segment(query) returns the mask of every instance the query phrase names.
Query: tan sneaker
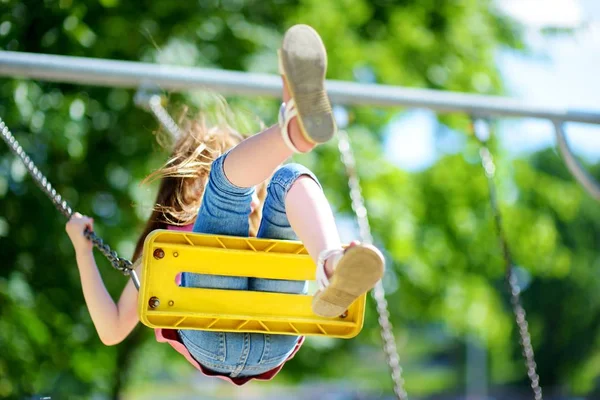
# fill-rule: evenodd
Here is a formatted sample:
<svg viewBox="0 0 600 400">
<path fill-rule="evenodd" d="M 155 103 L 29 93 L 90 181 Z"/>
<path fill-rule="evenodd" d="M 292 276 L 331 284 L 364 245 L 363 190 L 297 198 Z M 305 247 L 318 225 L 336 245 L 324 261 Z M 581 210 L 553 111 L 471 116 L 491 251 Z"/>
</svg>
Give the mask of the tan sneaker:
<svg viewBox="0 0 600 400">
<path fill-rule="evenodd" d="M 326 142 L 334 136 L 337 129 L 328 95 L 325 89 L 325 78 L 327 66 L 327 56 L 325 47 L 318 33 L 311 27 L 307 25 L 295 25 L 286 32 L 281 48 L 278 52 L 280 72 L 288 88 L 291 98 L 288 102 L 283 104 L 280 113 L 279 123 L 284 141 L 294 152 L 299 152 L 289 138 L 288 126 L 291 119 L 297 117 L 298 125 L 303 136 L 310 143 L 317 144 Z"/>
</svg>

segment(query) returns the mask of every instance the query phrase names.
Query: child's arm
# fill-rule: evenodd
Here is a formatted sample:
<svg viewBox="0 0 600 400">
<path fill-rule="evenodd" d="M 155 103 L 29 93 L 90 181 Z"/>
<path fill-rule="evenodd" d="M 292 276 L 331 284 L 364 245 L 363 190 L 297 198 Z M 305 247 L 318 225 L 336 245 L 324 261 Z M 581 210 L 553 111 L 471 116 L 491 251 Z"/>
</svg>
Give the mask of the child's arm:
<svg viewBox="0 0 600 400">
<path fill-rule="evenodd" d="M 79 269 L 84 298 L 91 317 L 101 341 L 106 345 L 114 345 L 119 343 L 127 337 L 139 320 L 137 313 L 137 299 L 138 293 L 130 279 L 121 295 L 117 305 L 106 289 L 94 259 L 92 243 L 83 236 L 85 228 L 93 229 L 93 220 L 75 212 L 65 228 L 75 248 L 77 264 Z"/>
</svg>

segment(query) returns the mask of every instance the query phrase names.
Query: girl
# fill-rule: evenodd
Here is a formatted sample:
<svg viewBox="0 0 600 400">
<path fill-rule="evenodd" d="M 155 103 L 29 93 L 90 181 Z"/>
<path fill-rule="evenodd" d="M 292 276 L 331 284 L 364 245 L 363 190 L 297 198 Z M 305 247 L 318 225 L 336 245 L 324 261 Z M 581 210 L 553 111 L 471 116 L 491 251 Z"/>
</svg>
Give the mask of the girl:
<svg viewBox="0 0 600 400">
<path fill-rule="evenodd" d="M 257 237 L 293 240 L 298 236 L 315 262 L 319 291 L 314 295 L 312 306 L 315 315 L 335 317 L 341 314 L 361 295 L 372 288 L 383 275 L 384 263 L 381 253 L 372 246 L 353 243 L 344 250 L 341 245 L 331 209 L 315 176 L 305 167 L 295 164 L 280 165 L 295 152 L 307 152 L 332 138 L 336 130 L 330 105 L 324 86 L 327 59 L 325 49 L 319 35 L 307 25 L 297 25 L 288 30 L 279 53 L 280 69 L 283 79 L 283 100 L 278 124 L 244 140 L 228 127 L 206 128 L 204 123 L 192 122 L 183 127 L 185 132 L 175 145 L 172 157 L 161 170 L 150 175 L 161 179 L 155 207 L 139 240 L 133 258 L 139 258 L 146 235 L 154 229 L 181 229 L 204 233 L 244 236 L 254 233 Z M 252 379 L 271 379 L 300 347 L 304 338 L 285 335 L 213 332 L 190 330 L 156 330 L 158 341 L 169 343 L 203 373 L 225 379 L 240 385 Z M 130 280 L 116 305 L 106 290 L 94 260 L 91 243 L 82 236 L 85 228 L 93 229 L 93 220 L 76 213 L 65 228 L 74 246 L 85 300 L 100 339 L 107 345 L 119 344 L 139 322 L 136 309 L 138 293 Z M 294 293 L 306 293 L 306 282 L 183 273 L 181 286 Z M 271 177 L 262 206 L 262 212 L 255 188 Z M 250 222 L 254 223 L 254 232 L 249 232 Z"/>
</svg>

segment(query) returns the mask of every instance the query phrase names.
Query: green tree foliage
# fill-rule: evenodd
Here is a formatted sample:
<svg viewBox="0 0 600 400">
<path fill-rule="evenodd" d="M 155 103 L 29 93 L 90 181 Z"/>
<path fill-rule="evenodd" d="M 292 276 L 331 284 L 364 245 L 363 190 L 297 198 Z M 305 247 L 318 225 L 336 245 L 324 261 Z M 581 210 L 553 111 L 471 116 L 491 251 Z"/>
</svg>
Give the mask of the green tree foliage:
<svg viewBox="0 0 600 400">
<path fill-rule="evenodd" d="M 329 78 L 483 93 L 502 93 L 502 85 L 494 63 L 494 52 L 499 46 L 522 47 L 517 28 L 495 12 L 489 1 L 378 0 L 304 0 L 296 1 L 218 0 L 200 2 L 93 0 L 27 1 L 0 0 L 0 49 L 277 73 L 276 50 L 286 28 L 294 23 L 310 23 L 321 33 L 329 50 Z M 488 349 L 491 379 L 494 384 L 527 384 L 510 309 L 504 292 L 502 262 L 488 203 L 487 188 L 474 143 L 468 138 L 458 153 L 444 155 L 432 168 L 411 175 L 389 164 L 382 156 L 382 128 L 398 110 L 358 108 L 350 110 L 351 129 L 375 237 L 389 254 L 387 284 L 392 320 L 395 326 L 409 391 L 416 394 L 460 391 L 464 381 L 464 347 L 469 337 Z M 7 149 L 0 145 L 0 350 L 0 398 L 43 393 L 69 398 L 116 395 L 127 386 L 133 393 L 151 382 L 172 381 L 191 370 L 174 352 L 153 342 L 150 330 L 140 326 L 129 340 L 116 347 L 104 347 L 97 338 L 82 297 L 74 255 L 64 229 L 64 222 Z M 508 235 L 522 275 L 531 282 L 524 294 L 543 385 L 568 385 L 582 394 L 592 391 L 600 370 L 597 342 L 600 304 L 597 285 L 599 224 L 598 209 L 573 181 L 554 153 L 544 152 L 525 162 L 498 155 L 500 192 Z M 166 155 L 152 137 L 157 122 L 133 104 L 134 91 L 107 87 L 93 87 L 6 79 L 0 82 L 0 114 L 36 163 L 74 208 L 95 218 L 97 231 L 122 255 L 130 258 L 135 240 L 151 207 L 152 189 L 138 184 L 145 175 L 164 161 Z M 353 341 L 311 340 L 277 379 L 293 382 L 314 378 L 349 377 L 362 386 L 392 391 L 379 341 L 376 315 L 371 307 L 363 333 Z M 334 145 L 328 145 L 300 159 L 317 172 L 340 218 L 352 217 L 345 179 Z M 262 98 L 233 98 L 233 105 L 273 122 L 278 102 Z M 110 292 L 117 296 L 125 279 L 97 256 Z M 173 104 L 187 104 L 196 108 L 205 104 L 203 93 L 170 94 Z M 443 122 L 457 130 L 466 130 L 465 116 L 456 115 L 444 117 Z M 342 374 L 339 365 L 357 365 Z"/>
</svg>

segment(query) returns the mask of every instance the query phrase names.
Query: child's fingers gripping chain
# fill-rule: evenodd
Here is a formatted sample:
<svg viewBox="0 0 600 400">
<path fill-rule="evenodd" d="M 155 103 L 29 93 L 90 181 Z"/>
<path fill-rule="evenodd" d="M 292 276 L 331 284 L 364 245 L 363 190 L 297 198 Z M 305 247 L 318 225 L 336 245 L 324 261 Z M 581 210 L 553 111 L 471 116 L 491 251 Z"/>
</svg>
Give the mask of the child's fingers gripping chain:
<svg viewBox="0 0 600 400">
<path fill-rule="evenodd" d="M 93 219 L 86 216 L 84 216 L 79 213 L 74 213 L 71 218 L 67 223 L 65 229 L 71 241 L 76 249 L 91 248 L 93 244 L 85 238 L 84 232 L 86 228 L 93 232 Z"/>
</svg>

